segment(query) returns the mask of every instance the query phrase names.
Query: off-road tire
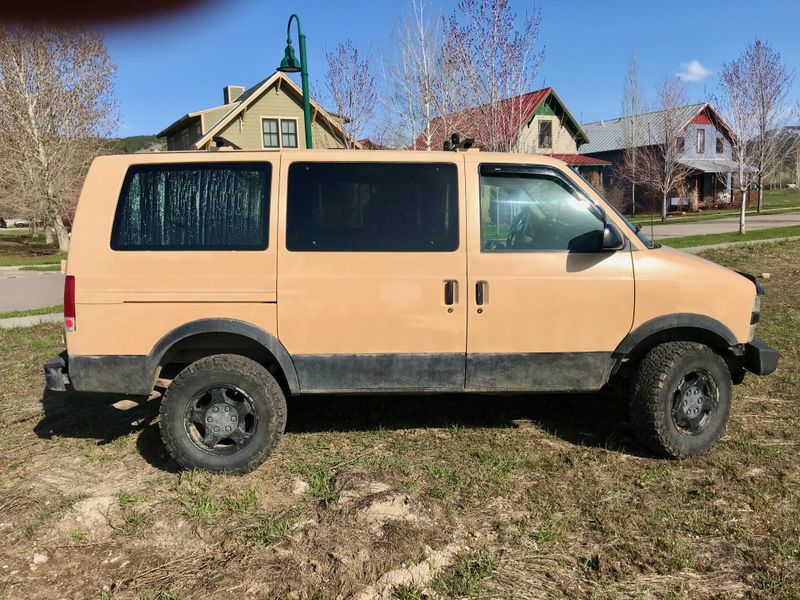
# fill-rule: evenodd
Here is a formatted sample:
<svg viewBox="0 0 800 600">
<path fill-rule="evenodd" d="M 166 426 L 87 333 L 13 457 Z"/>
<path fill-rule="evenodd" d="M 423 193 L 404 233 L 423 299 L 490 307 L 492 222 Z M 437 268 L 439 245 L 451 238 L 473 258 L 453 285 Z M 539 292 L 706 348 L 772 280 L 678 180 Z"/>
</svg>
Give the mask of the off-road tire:
<svg viewBox="0 0 800 600">
<path fill-rule="evenodd" d="M 630 405 L 630 421 L 641 441 L 658 455 L 674 458 L 685 458 L 708 453 L 722 436 L 726 427 L 731 406 L 732 384 L 730 371 L 722 357 L 703 344 L 686 342 L 671 342 L 655 346 L 641 361 L 633 384 Z M 716 410 L 706 428 L 694 435 L 686 435 L 679 430 L 673 417 L 673 394 L 683 377 L 693 369 L 703 369 L 712 377 L 718 392 Z"/>
<path fill-rule="evenodd" d="M 258 467 L 272 454 L 284 432 L 286 421 L 286 402 L 284 393 L 275 379 L 263 366 L 246 357 L 230 354 L 218 354 L 199 359 L 188 366 L 178 374 L 167 389 L 160 406 L 160 431 L 162 439 L 171 456 L 184 468 L 198 468 L 210 471 L 242 474 L 250 472 Z M 232 454 L 217 456 L 204 452 L 195 446 L 186 430 L 184 416 L 188 405 L 202 389 L 214 384 L 235 386 L 248 394 L 258 418 L 258 424 L 248 445 Z"/>
</svg>

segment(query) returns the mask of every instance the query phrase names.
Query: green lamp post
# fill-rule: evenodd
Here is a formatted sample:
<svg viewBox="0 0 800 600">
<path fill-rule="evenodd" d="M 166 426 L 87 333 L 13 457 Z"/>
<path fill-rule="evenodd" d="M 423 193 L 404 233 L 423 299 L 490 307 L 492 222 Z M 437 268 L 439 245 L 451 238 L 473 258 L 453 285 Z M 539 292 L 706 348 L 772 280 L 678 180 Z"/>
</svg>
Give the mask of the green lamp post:
<svg viewBox="0 0 800 600">
<path fill-rule="evenodd" d="M 277 70 L 286 73 L 294 73 L 299 71 L 301 74 L 306 148 L 311 149 L 312 145 L 311 116 L 308 83 L 308 76 L 306 52 L 306 39 L 305 35 L 301 33 L 299 17 L 295 14 L 291 14 L 287 26 L 287 45 L 285 49 L 285 55 Z M 292 19 L 296 19 L 299 43 L 300 60 L 296 59 L 290 35 L 290 28 Z"/>
</svg>

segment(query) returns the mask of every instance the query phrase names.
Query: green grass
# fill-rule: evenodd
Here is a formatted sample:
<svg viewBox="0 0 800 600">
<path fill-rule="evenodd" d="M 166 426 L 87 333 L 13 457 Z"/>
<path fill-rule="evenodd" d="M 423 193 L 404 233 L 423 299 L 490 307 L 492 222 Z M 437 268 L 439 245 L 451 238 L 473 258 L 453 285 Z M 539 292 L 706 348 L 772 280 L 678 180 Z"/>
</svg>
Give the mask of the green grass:
<svg viewBox="0 0 800 600">
<path fill-rule="evenodd" d="M 483 550 L 479 550 L 459 557 L 454 564 L 441 572 L 435 579 L 432 587 L 447 598 L 480 597 L 486 597 L 480 593 L 485 581 L 499 565 L 499 557 L 495 553 Z"/>
<path fill-rule="evenodd" d="M 117 495 L 117 500 L 120 507 L 130 507 L 141 502 L 143 499 L 141 496 L 133 492 L 125 491 L 120 491 Z"/>
<path fill-rule="evenodd" d="M 25 271 L 31 271 L 52 272 L 56 272 L 61 270 L 60 262 L 58 263 L 39 265 L 33 265 L 23 266 L 18 270 Z"/>
<path fill-rule="evenodd" d="M 800 211 L 800 191 L 792 190 L 765 190 L 764 195 L 763 214 L 769 214 L 773 212 L 784 212 L 796 209 Z M 725 209 L 708 209 L 698 213 L 689 213 L 681 215 L 668 216 L 666 224 L 671 224 L 711 220 L 736 216 L 740 213 L 739 208 L 729 208 Z M 662 224 L 660 220 L 660 213 L 638 213 L 634 216 L 626 215 L 627 219 L 633 224 L 642 226 L 648 224 L 652 221 L 657 224 Z M 760 213 L 755 208 L 746 210 L 747 216 L 756 216 Z"/>
<path fill-rule="evenodd" d="M 0 228 L 0 239 L 5 238 L 16 238 L 31 237 L 31 233 L 29 228 L 18 228 L 11 226 L 6 228 Z"/>
<path fill-rule="evenodd" d="M 259 500 L 259 492 L 254 488 L 250 488 L 245 490 L 237 490 L 224 497 L 225 503 L 230 511 L 236 513 L 242 513 L 247 512 L 258 505 Z"/>
<path fill-rule="evenodd" d="M 66 258 L 66 254 L 55 252 L 36 254 L 20 254 L 3 252 L 0 249 L 0 267 L 11 266 L 40 265 L 60 265 L 60 261 Z"/>
<path fill-rule="evenodd" d="M 18 230 L 0 230 L 0 266 L 56 265 L 60 265 L 61 260 L 66 258 L 66 254 L 59 252 L 57 247 L 46 244 L 43 236 L 32 237 L 28 229 Z"/>
<path fill-rule="evenodd" d="M 4 312 L 0 313 L 0 319 L 15 318 L 20 317 L 41 315 L 57 313 L 63 313 L 63 305 L 54 305 L 40 308 Z"/>
<path fill-rule="evenodd" d="M 264 545 L 269 545 L 287 536 L 292 530 L 296 528 L 298 521 L 299 512 L 295 510 L 291 510 L 281 514 L 268 515 L 263 518 L 260 523 L 251 530 L 249 537 L 254 540 Z"/>
<path fill-rule="evenodd" d="M 800 226 L 788 226 L 757 230 L 749 232 L 743 235 L 733 232 L 687 236 L 666 239 L 659 242 L 664 245 L 676 248 L 684 248 L 710 245 L 714 244 L 734 242 L 744 242 L 800 236 Z"/>
</svg>

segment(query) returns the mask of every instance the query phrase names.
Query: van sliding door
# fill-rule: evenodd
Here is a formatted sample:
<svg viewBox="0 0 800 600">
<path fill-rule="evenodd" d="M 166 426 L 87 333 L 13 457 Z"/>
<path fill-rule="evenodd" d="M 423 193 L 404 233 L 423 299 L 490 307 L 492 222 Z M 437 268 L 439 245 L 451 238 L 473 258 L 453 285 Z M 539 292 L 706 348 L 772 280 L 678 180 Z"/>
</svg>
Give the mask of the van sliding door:
<svg viewBox="0 0 800 600">
<path fill-rule="evenodd" d="M 385 155 L 359 160 L 312 160 L 284 155 L 282 166 L 281 215 L 278 266 L 278 307 L 279 337 L 295 361 L 302 392 L 382 391 L 461 391 L 464 387 L 466 340 L 466 275 L 465 212 L 463 204 L 463 159 L 454 154 L 452 160 L 432 162 L 385 162 Z"/>
</svg>

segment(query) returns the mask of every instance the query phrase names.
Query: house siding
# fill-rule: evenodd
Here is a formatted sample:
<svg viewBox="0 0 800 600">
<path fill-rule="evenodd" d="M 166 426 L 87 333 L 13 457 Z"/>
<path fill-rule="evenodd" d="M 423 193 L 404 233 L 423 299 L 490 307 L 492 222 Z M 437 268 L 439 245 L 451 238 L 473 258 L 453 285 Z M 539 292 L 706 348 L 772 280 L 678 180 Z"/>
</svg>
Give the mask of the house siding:
<svg viewBox="0 0 800 600">
<path fill-rule="evenodd" d="M 277 84 L 271 86 L 256 100 L 217 134 L 243 149 L 263 149 L 263 142 L 261 118 L 291 118 L 297 120 L 298 147 L 303 147 L 305 133 L 302 104 L 301 99 L 283 89 L 279 89 Z M 344 147 L 328 128 L 317 120 L 312 125 L 312 137 L 315 148 L 339 148 Z"/>
<path fill-rule="evenodd" d="M 167 150 L 183 150 L 192 149 L 195 142 L 202 136 L 201 121 L 199 116 L 189 121 L 184 127 L 173 134 L 167 137 Z"/>
<path fill-rule="evenodd" d="M 220 107 L 206 110 L 202 112 L 203 126 L 203 131 L 204 135 L 208 131 L 228 113 L 234 108 L 235 104 L 231 104 L 227 105 L 224 105 Z"/>
<path fill-rule="evenodd" d="M 682 157 L 688 159 L 709 159 L 718 158 L 731 159 L 731 148 L 729 140 L 726 137 L 717 127 L 712 124 L 697 124 L 691 123 L 687 128 L 685 134 L 685 150 Z M 701 129 L 705 131 L 705 148 L 703 153 L 698 153 L 696 145 L 697 133 Z M 719 136 L 723 139 L 723 154 L 716 154 L 716 140 Z"/>
<path fill-rule="evenodd" d="M 573 154 L 577 153 L 577 145 L 573 135 L 558 117 L 553 114 L 535 114 L 528 124 L 521 129 L 518 141 L 520 152 L 527 153 L 550 153 Z M 539 122 L 549 120 L 552 124 L 552 131 L 553 139 L 551 148 L 540 148 L 538 144 Z"/>
</svg>

